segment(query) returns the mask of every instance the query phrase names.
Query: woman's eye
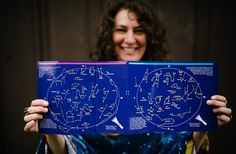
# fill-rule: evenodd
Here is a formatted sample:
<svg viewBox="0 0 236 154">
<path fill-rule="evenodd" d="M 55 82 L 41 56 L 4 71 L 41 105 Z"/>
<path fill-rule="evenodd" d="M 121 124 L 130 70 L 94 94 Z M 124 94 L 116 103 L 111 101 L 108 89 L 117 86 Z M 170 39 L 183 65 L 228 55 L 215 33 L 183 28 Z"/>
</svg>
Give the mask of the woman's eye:
<svg viewBox="0 0 236 154">
<path fill-rule="evenodd" d="M 139 35 L 140 35 L 144 34 L 144 30 L 142 29 L 136 29 L 134 32 Z"/>
<path fill-rule="evenodd" d="M 126 30 L 121 28 L 116 29 L 117 32 L 126 32 Z"/>
</svg>

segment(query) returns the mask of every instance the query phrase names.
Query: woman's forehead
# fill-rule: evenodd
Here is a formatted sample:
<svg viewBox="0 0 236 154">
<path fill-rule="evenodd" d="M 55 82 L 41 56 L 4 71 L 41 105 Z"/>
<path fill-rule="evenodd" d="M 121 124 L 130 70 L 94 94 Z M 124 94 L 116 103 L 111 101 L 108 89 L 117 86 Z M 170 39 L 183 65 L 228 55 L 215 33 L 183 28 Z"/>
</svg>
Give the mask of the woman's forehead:
<svg viewBox="0 0 236 154">
<path fill-rule="evenodd" d="M 125 25 L 129 24 L 127 25 L 132 24 L 134 26 L 139 26 L 139 25 L 136 14 L 134 12 L 124 9 L 122 10 L 120 10 L 115 17 L 115 21 L 116 25 Z"/>
</svg>

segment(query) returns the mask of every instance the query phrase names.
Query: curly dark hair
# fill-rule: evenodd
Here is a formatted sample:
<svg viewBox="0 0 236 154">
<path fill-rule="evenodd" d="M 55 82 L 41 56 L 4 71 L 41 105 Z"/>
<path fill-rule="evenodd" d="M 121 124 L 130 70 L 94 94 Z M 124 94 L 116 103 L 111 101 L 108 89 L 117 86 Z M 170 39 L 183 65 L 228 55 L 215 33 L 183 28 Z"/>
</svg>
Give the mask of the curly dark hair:
<svg viewBox="0 0 236 154">
<path fill-rule="evenodd" d="M 144 30 L 147 37 L 147 46 L 146 51 L 141 60 L 142 61 L 164 61 L 169 60 L 169 47 L 166 40 L 166 31 L 163 25 L 159 20 L 159 17 L 155 13 L 152 7 L 144 0 L 109 0 L 105 7 L 97 32 L 98 32 L 98 38 L 96 46 L 96 51 L 90 53 L 90 58 L 93 60 L 103 61 L 112 60 L 117 60 L 117 56 L 114 51 L 114 45 L 112 39 L 113 28 L 115 23 L 115 17 L 118 12 L 123 9 L 129 10 L 130 12 L 134 12 L 140 25 Z"/>
</svg>

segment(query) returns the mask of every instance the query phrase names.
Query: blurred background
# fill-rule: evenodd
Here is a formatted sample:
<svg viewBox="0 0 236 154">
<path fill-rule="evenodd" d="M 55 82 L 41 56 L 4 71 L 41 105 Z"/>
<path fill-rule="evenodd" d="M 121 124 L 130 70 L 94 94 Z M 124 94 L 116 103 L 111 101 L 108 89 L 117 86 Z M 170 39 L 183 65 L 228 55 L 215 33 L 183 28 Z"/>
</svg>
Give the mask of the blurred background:
<svg viewBox="0 0 236 154">
<path fill-rule="evenodd" d="M 0 8 L 1 14 L 0 19 L 0 61 L 1 71 L 0 80 L 1 84 L 0 119 L 0 153 L 34 153 L 41 135 L 34 133 L 24 133 L 23 111 L 25 107 L 30 105 L 31 100 L 37 98 L 36 80 L 37 66 L 37 61 L 42 60 L 88 60 L 88 54 L 95 49 L 96 35 L 95 35 L 98 19 L 104 6 L 105 0 L 27 0 L 13 1 L 9 0 L 1 3 Z M 235 85 L 236 87 L 235 63 L 233 57 L 233 52 L 236 51 L 236 44 L 235 39 L 236 33 L 235 16 L 234 18 L 235 8 L 231 1 L 227 0 L 149 0 L 158 12 L 162 21 L 167 29 L 167 37 L 176 61 L 214 61 L 219 63 L 220 68 L 219 93 L 226 96 L 228 100 L 228 105 L 235 111 L 236 104 Z M 235 135 L 235 118 L 231 123 L 219 128 L 217 131 L 209 133 L 210 139 L 210 153 L 229 153 L 236 152 L 232 140 Z"/>
</svg>

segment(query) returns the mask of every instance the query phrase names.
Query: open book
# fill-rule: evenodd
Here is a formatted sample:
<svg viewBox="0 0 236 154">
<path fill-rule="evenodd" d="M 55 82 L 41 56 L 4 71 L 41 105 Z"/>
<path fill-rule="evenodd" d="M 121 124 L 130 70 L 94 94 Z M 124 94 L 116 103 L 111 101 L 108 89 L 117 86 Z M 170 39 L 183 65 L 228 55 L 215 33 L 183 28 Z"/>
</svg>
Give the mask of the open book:
<svg viewBox="0 0 236 154">
<path fill-rule="evenodd" d="M 216 130 L 217 126 L 216 119 L 211 107 L 207 106 L 206 101 L 213 95 L 217 93 L 218 85 L 218 67 L 216 63 L 208 62 L 201 63 L 191 62 L 133 62 L 117 61 L 101 62 L 79 61 L 38 61 L 38 98 L 47 100 L 49 103 L 49 111 L 40 122 L 39 129 L 40 133 L 73 134 L 100 133 L 112 133 L 129 134 L 151 132 L 167 132 L 190 131 L 207 131 Z"/>
</svg>

